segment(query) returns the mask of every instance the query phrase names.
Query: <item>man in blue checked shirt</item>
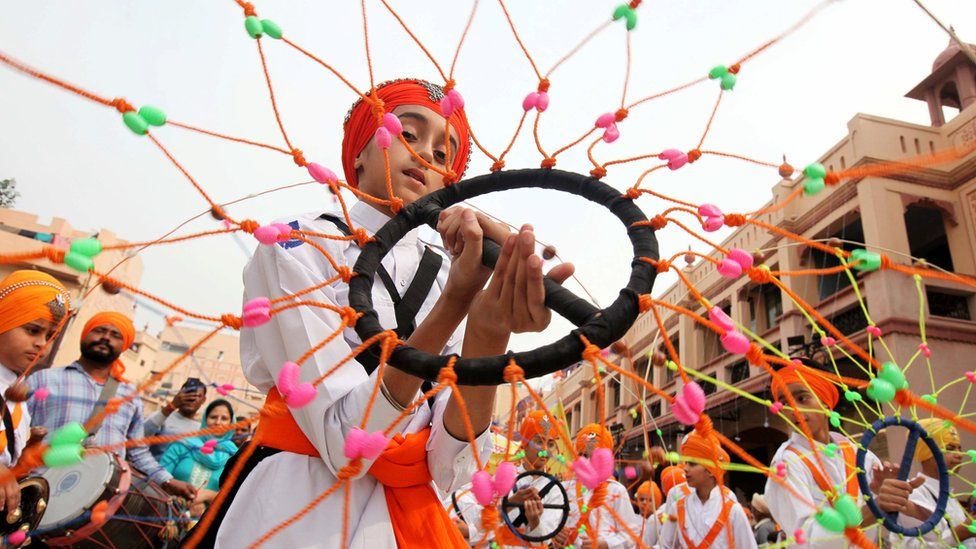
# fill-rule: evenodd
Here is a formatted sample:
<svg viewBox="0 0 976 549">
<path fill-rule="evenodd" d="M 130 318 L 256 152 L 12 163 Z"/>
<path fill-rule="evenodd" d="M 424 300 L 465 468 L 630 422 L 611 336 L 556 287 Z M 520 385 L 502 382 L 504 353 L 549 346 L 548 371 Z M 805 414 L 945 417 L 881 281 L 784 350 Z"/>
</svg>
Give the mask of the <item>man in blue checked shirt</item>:
<svg viewBox="0 0 976 549">
<path fill-rule="evenodd" d="M 113 396 L 124 400 L 118 412 L 106 415 L 97 432 L 86 440 L 86 446 L 119 446 L 114 451 L 170 494 L 192 500 L 197 492 L 192 485 L 175 479 L 154 459 L 146 445 L 135 446 L 127 450 L 121 443 L 144 438 L 141 398 L 136 397 L 129 401 L 125 399 L 137 391 L 133 385 L 122 380 L 124 368 L 118 358 L 134 339 L 135 331 L 130 319 L 117 312 L 102 312 L 92 317 L 83 328 L 80 345 L 81 355 L 77 361 L 62 368 L 55 368 L 39 371 L 26 378 L 32 391 L 42 387 L 48 390 L 49 396 L 42 401 L 32 398 L 27 401 L 33 425 L 44 427 L 51 433 L 71 422 L 85 423 L 91 415 L 110 376 L 119 383 Z"/>
</svg>

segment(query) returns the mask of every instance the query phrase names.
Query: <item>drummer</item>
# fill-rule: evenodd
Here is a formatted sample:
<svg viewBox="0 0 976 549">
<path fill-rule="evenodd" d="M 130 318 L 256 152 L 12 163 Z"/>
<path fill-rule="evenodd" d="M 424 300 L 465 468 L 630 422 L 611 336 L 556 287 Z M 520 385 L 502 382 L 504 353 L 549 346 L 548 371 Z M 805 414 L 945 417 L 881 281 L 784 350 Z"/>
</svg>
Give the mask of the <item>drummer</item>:
<svg viewBox="0 0 976 549">
<path fill-rule="evenodd" d="M 17 510 L 20 500 L 20 491 L 16 481 L 8 469 L 22 453 L 28 441 L 31 417 L 25 404 L 7 399 L 6 391 L 29 366 L 43 360 L 49 351 L 48 343 L 55 335 L 57 326 L 69 309 L 69 296 L 67 290 L 54 278 L 40 271 L 20 270 L 8 275 L 0 284 L 0 367 L 0 394 L 4 394 L 5 404 L 1 409 L 3 416 L 3 434 L 0 438 L 0 510 Z"/>
<path fill-rule="evenodd" d="M 80 344 L 81 356 L 73 363 L 61 368 L 51 368 L 36 372 L 26 379 L 32 392 L 44 387 L 51 395 L 42 401 L 31 397 L 28 404 L 33 423 L 53 432 L 72 422 L 85 423 L 94 415 L 97 401 L 106 401 L 116 396 L 124 398 L 137 393 L 135 386 L 123 380 L 125 368 L 118 359 L 122 352 L 131 345 L 135 331 L 130 319 L 119 312 L 102 312 L 93 316 L 83 327 Z M 134 466 L 169 493 L 192 500 L 197 490 L 190 484 L 177 480 L 154 459 L 144 444 L 127 449 L 121 442 L 144 439 L 141 398 L 136 397 L 121 405 L 116 413 L 108 414 L 87 440 L 94 446 L 114 446 L 120 458 L 130 460 Z"/>
</svg>

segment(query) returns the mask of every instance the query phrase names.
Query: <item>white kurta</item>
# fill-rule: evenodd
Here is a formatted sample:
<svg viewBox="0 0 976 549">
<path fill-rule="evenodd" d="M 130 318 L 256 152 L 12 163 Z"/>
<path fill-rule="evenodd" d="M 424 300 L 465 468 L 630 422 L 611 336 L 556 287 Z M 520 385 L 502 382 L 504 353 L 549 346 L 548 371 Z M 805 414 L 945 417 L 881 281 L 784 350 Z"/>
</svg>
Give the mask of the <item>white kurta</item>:
<svg viewBox="0 0 976 549">
<path fill-rule="evenodd" d="M 7 400 L 6 405 L 13 420 L 14 416 L 14 410 L 19 408 L 21 416 L 19 422 L 14 425 L 14 432 L 15 452 L 18 457 L 21 455 L 26 445 L 30 432 L 31 419 L 26 403 L 18 403 Z M 17 374 L 0 364 L 0 396 L 17 380 Z M 0 465 L 10 468 L 12 464 L 9 450 L 8 452 L 5 448 L 0 456 Z M 0 421 L 0 437 L 6 437 L 4 425 Z"/>
<path fill-rule="evenodd" d="M 607 543 L 608 549 L 629 549 L 637 546 L 636 542 L 623 526 L 624 525 L 640 540 L 643 519 L 634 510 L 627 490 L 621 483 L 611 479 L 608 483 L 605 506 L 612 508 L 623 524 L 618 523 L 614 516 L 605 509 L 600 508 L 590 511 L 589 522 L 594 528 L 599 523 L 598 539 Z M 577 497 L 576 482 L 572 480 L 565 483 L 567 492 L 571 502 L 571 512 L 567 525 L 574 528 L 581 516 L 580 503 L 585 505 L 589 501 L 591 492 L 582 492 L 582 498 Z M 577 537 L 575 547 L 579 548 L 590 547 L 591 539 L 588 532 Z"/>
<path fill-rule="evenodd" d="M 303 408 L 291 412 L 300 428 L 322 457 L 282 452 L 264 459 L 243 482 L 218 531 L 217 547 L 243 548 L 280 523 L 288 519 L 337 482 L 336 474 L 348 462 L 343 454 L 345 435 L 351 428 L 358 427 L 375 382 L 375 372 L 370 377 L 355 359 L 335 371 L 318 389 L 318 396 Z M 321 308 L 304 306 L 276 314 L 268 324 L 241 331 L 241 357 L 246 379 L 265 393 L 272 388 L 284 361 L 293 361 L 334 332 L 341 323 L 338 314 Z M 262 296 L 273 298 L 303 290 L 337 274 L 324 256 L 311 245 L 290 240 L 276 245 L 259 247 L 244 271 L 245 301 Z M 443 426 L 443 416 L 451 392 L 439 393 L 433 411 L 425 404 L 397 426 L 398 431 L 410 434 L 432 426 L 427 448 L 427 463 L 434 482 L 443 495 L 469 481 L 476 466 L 468 442 L 452 437 Z M 382 484 L 366 473 L 372 463 L 364 460 L 361 476 L 352 482 L 348 500 L 349 547 L 377 549 L 396 545 Z M 342 533 L 343 495 L 341 491 L 319 503 L 315 510 L 274 536 L 269 547 L 339 547 Z M 423 228 L 407 233 L 382 262 L 402 294 L 411 284 L 426 243 L 440 244 L 433 231 Z M 315 354 L 302 367 L 301 381 L 311 381 L 333 367 L 361 342 L 354 329 L 350 328 Z M 389 218 L 361 201 L 349 209 L 353 224 L 375 234 Z M 370 432 L 386 429 L 401 413 L 381 395 L 376 399 L 365 429 Z M 352 268 L 360 250 L 353 242 L 315 238 L 316 243 L 329 252 L 338 264 Z M 378 276 L 373 283 L 372 301 L 384 328 L 396 326 L 393 302 Z M 348 285 L 340 281 L 300 297 L 304 300 L 348 306 Z M 418 325 L 430 312 L 445 285 L 451 260 L 445 258 L 435 284 L 415 319 Z M 311 213 L 285 222 L 305 230 L 341 235 L 335 225 Z M 460 352 L 463 324 L 450 338 L 444 353 Z M 475 442 L 484 460 L 492 448 L 488 429 Z M 422 230 L 426 238 L 417 238 Z"/>
<path fill-rule="evenodd" d="M 664 511 L 664 507 L 661 507 L 648 517 L 643 519 L 641 538 L 645 546 L 650 547 L 655 546 L 658 542 L 663 525 L 667 518 Z"/>
<path fill-rule="evenodd" d="M 712 489 L 707 500 L 703 503 L 694 489 L 690 489 L 690 493 L 686 495 L 679 489 L 673 489 L 670 493 L 676 496 L 669 498 L 664 511 L 669 516 L 678 517 L 678 502 L 683 500 L 685 520 L 683 527 L 686 533 L 693 543 L 697 544 L 702 542 L 718 519 L 726 501 L 733 501 L 726 523 L 714 540 L 711 547 L 715 549 L 730 549 L 728 541 L 728 530 L 730 530 L 735 548 L 757 548 L 754 534 L 744 511 L 732 492 L 717 486 Z M 685 541 L 679 530 L 679 526 L 677 520 L 668 520 L 662 527 L 658 544 L 661 549 L 686 548 Z"/>
<path fill-rule="evenodd" d="M 927 547 L 956 547 L 960 544 L 956 539 L 952 526 L 964 524 L 968 521 L 968 516 L 963 507 L 957 499 L 950 497 L 946 507 L 946 512 L 942 520 L 937 524 L 933 530 L 921 537 L 905 537 L 900 539 L 900 547 L 913 549 Z M 939 483 L 937 479 L 921 474 L 925 479 L 924 484 L 912 492 L 909 499 L 916 504 L 930 511 L 934 511 L 939 491 Z M 921 521 L 901 513 L 898 523 L 906 527 L 915 527 L 920 525 Z M 961 542 L 964 546 L 971 549 L 976 548 L 976 539 L 970 538 Z M 898 541 L 893 537 L 892 542 Z"/>
<path fill-rule="evenodd" d="M 470 490 L 470 483 L 458 490 L 457 502 L 463 518 L 468 526 L 470 546 L 476 546 L 485 535 L 482 525 L 481 518 L 482 508 Z M 526 525 L 519 529 L 522 533 L 536 537 L 549 534 L 556 531 L 563 513 L 561 509 L 544 509 L 537 528 L 531 529 Z M 530 480 L 523 480 L 513 488 L 513 492 L 527 486 L 534 486 L 539 492 L 548 484 L 549 479 L 537 475 Z M 564 503 L 562 493 L 554 485 L 542 500 L 544 504 L 551 504 L 555 505 Z M 511 509 L 508 514 L 511 519 L 515 519 L 519 513 L 518 509 Z M 494 533 L 489 533 L 485 541 L 494 541 Z M 450 496 L 446 500 L 446 506 L 451 507 Z M 537 545 L 542 542 L 531 542 L 531 545 Z M 517 473 L 521 474 L 524 470 L 520 468 Z M 504 522 L 499 527 L 505 528 Z M 501 546 L 507 548 L 511 546 Z"/>
<path fill-rule="evenodd" d="M 808 543 L 796 547 L 819 548 L 839 548 L 848 546 L 844 535 L 831 532 L 819 525 L 814 518 L 815 510 L 805 503 L 799 500 L 789 491 L 773 480 L 767 480 L 764 497 L 773 518 L 787 536 L 792 537 L 796 529 L 803 528 Z M 811 472 L 802 459 L 788 448 L 795 447 L 815 465 L 817 464 L 806 438 L 798 433 L 793 433 L 789 439 L 781 445 L 771 461 L 770 468 L 775 469 L 778 463 L 785 462 L 787 469 L 786 483 L 796 492 L 819 507 L 826 501 L 826 496 L 819 488 Z M 827 457 L 823 452 L 823 445 L 818 444 L 818 451 L 826 469 L 827 477 L 832 485 L 846 486 L 847 478 L 842 452 L 838 450 L 833 457 Z M 872 481 L 874 468 L 881 465 L 881 461 L 869 450 L 864 461 L 868 481 Z M 840 434 L 831 432 L 830 436 L 833 442 L 839 445 L 843 442 L 851 443 Z M 863 496 L 858 499 L 858 505 L 863 506 Z"/>
</svg>

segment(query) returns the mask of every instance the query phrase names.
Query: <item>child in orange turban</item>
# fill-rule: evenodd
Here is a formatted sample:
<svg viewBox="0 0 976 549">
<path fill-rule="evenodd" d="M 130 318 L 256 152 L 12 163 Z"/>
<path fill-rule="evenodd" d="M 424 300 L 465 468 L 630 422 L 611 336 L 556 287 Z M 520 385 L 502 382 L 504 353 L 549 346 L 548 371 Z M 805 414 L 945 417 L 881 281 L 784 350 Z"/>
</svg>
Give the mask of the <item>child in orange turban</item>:
<svg viewBox="0 0 976 549">
<path fill-rule="evenodd" d="M 68 292 L 56 279 L 42 272 L 33 270 L 21 270 L 8 275 L 0 284 L 0 364 L 20 375 L 29 364 L 42 360 L 48 351 L 47 346 L 48 340 L 54 336 L 56 326 L 67 312 L 69 304 Z"/>
</svg>

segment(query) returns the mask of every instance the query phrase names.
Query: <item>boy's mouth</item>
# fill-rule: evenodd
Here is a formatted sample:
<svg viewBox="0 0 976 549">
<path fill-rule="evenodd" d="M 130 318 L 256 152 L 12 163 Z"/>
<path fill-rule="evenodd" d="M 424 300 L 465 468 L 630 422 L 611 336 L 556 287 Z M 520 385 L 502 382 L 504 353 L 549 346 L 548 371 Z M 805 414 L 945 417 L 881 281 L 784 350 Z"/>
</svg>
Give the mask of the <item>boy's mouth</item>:
<svg viewBox="0 0 976 549">
<path fill-rule="evenodd" d="M 415 180 L 425 187 L 427 181 L 425 180 L 423 172 L 417 168 L 410 168 L 402 171 L 403 174 Z"/>
</svg>

